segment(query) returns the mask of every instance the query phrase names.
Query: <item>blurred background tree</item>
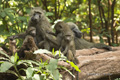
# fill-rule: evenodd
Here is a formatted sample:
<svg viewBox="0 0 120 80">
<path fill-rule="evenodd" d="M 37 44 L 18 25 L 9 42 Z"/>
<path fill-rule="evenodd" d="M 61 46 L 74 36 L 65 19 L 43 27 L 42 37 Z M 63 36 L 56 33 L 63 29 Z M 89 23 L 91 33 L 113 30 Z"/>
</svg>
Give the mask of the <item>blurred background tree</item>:
<svg viewBox="0 0 120 80">
<path fill-rule="evenodd" d="M 20 33 L 25 31 L 27 27 L 29 18 L 29 14 L 31 7 L 41 6 L 45 11 L 46 9 L 46 15 L 49 19 L 50 23 L 53 24 L 55 20 L 60 19 L 64 20 L 65 22 L 69 22 L 71 21 L 75 23 L 79 26 L 79 28 L 83 33 L 83 38 L 86 39 L 87 39 L 93 42 L 97 42 L 104 43 L 114 46 L 119 45 L 120 41 L 119 37 L 120 27 L 120 0 L 0 0 L 0 43 L 4 43 L 7 41 L 7 37 L 12 35 Z M 20 45 L 20 43 L 18 42 L 19 44 L 17 45 Z"/>
</svg>

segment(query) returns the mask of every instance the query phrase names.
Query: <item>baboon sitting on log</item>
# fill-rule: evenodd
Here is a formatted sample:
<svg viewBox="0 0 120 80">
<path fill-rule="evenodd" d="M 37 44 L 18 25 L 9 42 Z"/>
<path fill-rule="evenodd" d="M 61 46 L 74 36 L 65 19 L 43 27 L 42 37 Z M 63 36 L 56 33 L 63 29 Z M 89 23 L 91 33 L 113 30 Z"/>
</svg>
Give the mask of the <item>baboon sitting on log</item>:
<svg viewBox="0 0 120 80">
<path fill-rule="evenodd" d="M 23 44 L 19 51 L 18 50 L 18 55 L 21 59 L 22 56 L 23 58 L 27 55 L 24 54 L 32 53 L 36 50 L 38 49 L 38 48 L 35 43 L 36 41 L 36 28 L 35 27 L 32 27 L 28 28 L 26 32 L 26 36 L 23 42 Z M 31 58 L 32 58 L 32 57 L 31 56 Z"/>
<path fill-rule="evenodd" d="M 74 33 L 71 30 L 68 25 L 63 22 L 59 22 L 55 25 L 55 30 L 57 30 L 56 33 L 58 38 L 59 37 L 60 40 L 59 40 L 59 43 L 61 43 L 61 45 L 60 45 L 60 49 L 64 55 L 67 56 L 68 60 L 70 60 L 70 61 L 74 61 L 74 59 L 75 58 L 74 55 L 75 55 L 76 51 L 75 51 L 75 44 L 74 44 Z M 64 26 L 64 29 L 63 29 Z M 58 30 L 57 29 L 58 29 Z"/>
<path fill-rule="evenodd" d="M 70 28 L 66 23 L 62 22 L 58 22 L 55 26 L 55 30 L 58 29 L 58 33 L 56 30 L 57 38 L 58 39 L 62 40 L 60 41 L 61 45 L 60 44 L 60 49 L 64 55 L 69 59 L 67 60 L 73 61 L 76 65 L 78 62 L 78 61 L 75 56 L 76 51 L 75 48 L 74 38 L 74 34 Z M 78 75 L 78 71 L 77 73 L 76 80 L 80 79 L 79 78 Z M 74 75 L 74 68 L 72 72 L 73 72 Z M 72 79 L 73 80 L 73 76 Z"/>
<path fill-rule="evenodd" d="M 55 50 L 58 50 L 58 44 L 59 46 L 56 36 L 52 35 L 46 32 L 48 31 L 44 30 L 46 29 L 41 27 L 41 34 L 44 40 L 40 42 L 39 42 L 38 46 L 41 48 L 43 48 L 51 51 L 54 47 Z"/>
<path fill-rule="evenodd" d="M 112 50 L 112 48 L 109 46 L 101 43 L 91 43 L 91 42 L 89 42 L 83 39 L 79 38 L 76 35 L 74 36 L 74 41 L 75 41 L 75 48 L 76 48 L 76 50 L 79 50 L 79 49 L 98 48 L 98 49 L 106 49 L 106 50 Z M 59 23 L 60 24 L 63 24 L 59 22 L 58 23 L 56 23 L 56 25 L 55 25 L 56 34 L 61 33 L 62 32 L 62 30 L 64 30 L 64 27 L 60 27 L 57 25 Z M 76 34 L 74 33 L 74 34 Z M 62 22 L 62 21 L 61 21 Z M 62 28 L 63 28 L 63 29 Z M 73 31 L 74 32 L 74 31 Z"/>
<path fill-rule="evenodd" d="M 28 24 L 28 28 L 27 29 L 30 27 L 35 27 L 36 29 L 36 43 L 37 47 L 39 43 L 40 42 L 44 40 L 43 36 L 45 35 L 41 33 L 41 29 L 42 27 L 45 31 L 46 32 L 47 31 L 49 33 L 53 33 L 54 34 L 51 28 L 49 27 L 51 26 L 47 18 L 44 14 L 44 9 L 43 11 L 41 7 L 35 7 L 31 9 L 30 15 L 30 19 Z M 12 39 L 21 38 L 25 38 L 26 34 L 26 31 L 25 33 L 17 34 L 19 35 L 14 35 L 8 38 Z M 52 42 L 54 40 L 53 38 Z"/>
</svg>

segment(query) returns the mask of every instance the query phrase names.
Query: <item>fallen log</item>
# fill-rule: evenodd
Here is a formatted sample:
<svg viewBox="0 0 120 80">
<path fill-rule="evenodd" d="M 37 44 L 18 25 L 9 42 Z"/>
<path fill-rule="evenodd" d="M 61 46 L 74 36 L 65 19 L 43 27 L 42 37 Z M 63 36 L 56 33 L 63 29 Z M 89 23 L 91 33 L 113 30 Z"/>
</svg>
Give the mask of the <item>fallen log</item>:
<svg viewBox="0 0 120 80">
<path fill-rule="evenodd" d="M 117 48 L 113 48 L 113 51 L 107 51 L 100 49 L 88 49 L 78 50 L 76 54 L 77 59 L 79 60 L 79 64 L 76 65 L 80 68 L 81 72 L 79 72 L 79 80 L 113 80 L 118 77 L 120 77 L 120 47 L 115 47 Z M 72 80 L 71 76 L 70 74 L 66 72 L 67 73 L 62 74 L 63 76 L 63 80 Z M 94 53 L 98 52 L 97 53 L 97 54 Z M 74 80 L 76 80 L 75 78 Z"/>
</svg>

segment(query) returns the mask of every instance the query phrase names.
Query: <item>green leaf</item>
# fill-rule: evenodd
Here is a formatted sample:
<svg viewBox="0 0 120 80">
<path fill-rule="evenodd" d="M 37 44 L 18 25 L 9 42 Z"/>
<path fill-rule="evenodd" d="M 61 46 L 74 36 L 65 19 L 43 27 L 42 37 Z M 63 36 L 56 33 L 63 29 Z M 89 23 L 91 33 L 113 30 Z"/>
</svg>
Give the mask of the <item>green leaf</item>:
<svg viewBox="0 0 120 80">
<path fill-rule="evenodd" d="M 7 54 L 0 50 L 0 54 L 1 54 L 10 59 L 10 58 Z"/>
<path fill-rule="evenodd" d="M 48 67 L 49 70 L 52 71 L 55 69 L 57 69 L 57 65 L 58 61 L 57 59 L 50 59 L 50 61 Z"/>
<path fill-rule="evenodd" d="M 12 63 L 16 62 L 14 60 L 14 56 L 10 56 L 12 57 L 10 59 Z"/>
<path fill-rule="evenodd" d="M 6 15 L 4 11 L 3 10 L 0 14 L 2 18 L 3 16 L 3 19 Z"/>
<path fill-rule="evenodd" d="M 2 1 L 3 0 L 0 0 L 0 6 L 2 2 Z"/>
<path fill-rule="evenodd" d="M 67 69 L 68 68 L 62 67 L 63 69 L 70 73 L 70 75 L 72 75 L 75 79 L 75 75 L 71 74 L 73 73 L 71 72 Z"/>
<path fill-rule="evenodd" d="M 18 75 L 15 71 L 9 70 L 8 69 L 6 73 L 10 73 L 13 74 L 18 77 Z"/>
<path fill-rule="evenodd" d="M 9 59 L 4 57 L 0 57 L 0 60 L 11 61 Z"/>
<path fill-rule="evenodd" d="M 47 53 L 51 53 L 51 52 L 45 49 L 40 49 L 36 50 L 33 54 L 40 54 Z"/>
<path fill-rule="evenodd" d="M 36 80 L 41 80 L 39 74 L 34 74 L 33 78 L 31 79 Z"/>
<path fill-rule="evenodd" d="M 17 64 L 18 65 L 25 63 L 32 65 L 30 64 L 32 63 L 39 66 L 39 63 L 31 60 L 19 60 Z"/>
<path fill-rule="evenodd" d="M 18 53 L 15 53 L 14 62 L 16 63 L 19 58 L 17 54 Z"/>
<path fill-rule="evenodd" d="M 59 76 L 58 78 L 59 75 L 59 72 L 57 70 L 57 66 L 58 60 L 54 59 L 51 59 L 48 66 L 46 67 L 50 72 L 53 76 L 55 80 L 59 80 Z"/>
<path fill-rule="evenodd" d="M 70 63 L 71 66 L 75 68 L 75 70 L 81 72 L 78 66 L 73 63 L 73 62 L 68 61 L 66 62 Z"/>
<path fill-rule="evenodd" d="M 27 17 L 21 16 L 17 18 L 20 20 L 24 21 L 28 20 L 25 18 Z"/>
<path fill-rule="evenodd" d="M 54 48 L 52 50 L 52 54 L 55 55 Z"/>
<path fill-rule="evenodd" d="M 56 69 L 55 71 L 54 69 L 53 76 L 55 80 L 59 80 L 59 71 Z"/>
<path fill-rule="evenodd" d="M 27 78 L 31 78 L 34 70 L 33 68 L 29 67 L 28 69 L 27 67 L 26 74 Z"/>
<path fill-rule="evenodd" d="M 46 15 L 47 16 L 51 16 L 55 15 L 51 12 L 46 12 L 45 16 Z"/>
<path fill-rule="evenodd" d="M 6 62 L 2 63 L 0 68 L 0 72 L 6 72 L 8 69 L 9 71 L 9 67 L 10 69 L 13 65 L 13 64 L 9 62 Z"/>
</svg>

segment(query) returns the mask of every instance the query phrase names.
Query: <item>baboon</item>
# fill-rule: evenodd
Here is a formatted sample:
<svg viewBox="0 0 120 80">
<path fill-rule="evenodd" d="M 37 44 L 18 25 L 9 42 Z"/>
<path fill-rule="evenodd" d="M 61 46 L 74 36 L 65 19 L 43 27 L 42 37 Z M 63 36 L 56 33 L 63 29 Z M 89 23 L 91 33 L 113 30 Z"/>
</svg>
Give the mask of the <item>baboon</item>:
<svg viewBox="0 0 120 80">
<path fill-rule="evenodd" d="M 34 27 L 29 27 L 26 32 L 26 36 L 23 42 L 23 44 L 18 52 L 18 56 L 21 58 L 22 56 L 24 58 L 25 57 L 25 53 L 32 53 L 36 50 L 38 49 L 38 48 L 35 43 L 36 41 L 36 28 Z"/>
<path fill-rule="evenodd" d="M 39 42 L 44 40 L 43 36 L 45 35 L 43 33 L 42 35 L 41 29 L 42 27 L 45 31 L 45 32 L 49 33 L 53 33 L 54 34 L 51 28 L 50 29 L 51 24 L 49 22 L 47 18 L 44 14 L 44 9 L 43 11 L 41 7 L 35 7 L 31 9 L 30 15 L 30 19 L 28 24 L 28 28 L 27 29 L 30 27 L 33 27 L 33 25 L 36 29 L 36 43 L 37 41 L 36 46 L 37 44 L 37 47 Z M 11 39 L 21 38 L 25 38 L 26 34 L 26 33 L 27 32 L 23 33 L 9 37 L 10 39 L 13 38 Z M 53 38 L 52 42 L 54 40 Z"/>
<path fill-rule="evenodd" d="M 31 20 L 29 22 L 28 28 L 29 27 L 32 25 L 36 24 L 36 29 L 37 35 L 36 33 L 37 43 L 38 41 L 37 46 L 39 47 L 41 46 L 38 46 L 38 43 L 44 40 L 45 40 L 45 35 L 49 33 L 53 33 L 54 35 L 54 33 L 50 27 L 51 25 L 48 20 L 46 16 L 44 14 L 44 9 L 43 11 L 40 7 L 36 7 L 31 10 L 31 15 L 30 13 L 31 17 Z M 53 37 L 51 38 L 53 42 L 54 38 L 53 39 L 54 36 L 50 34 L 49 37 Z M 43 30 L 44 30 L 44 31 L 43 32 Z"/>
<path fill-rule="evenodd" d="M 76 51 L 75 48 L 74 38 L 74 34 L 67 24 L 63 22 L 59 22 L 55 25 L 56 35 L 57 33 L 57 38 L 61 44 L 60 47 L 60 49 L 64 55 L 69 59 L 67 60 L 73 61 L 76 65 L 78 62 L 78 61 L 76 57 L 75 56 Z M 78 80 L 78 71 L 77 74 L 76 78 L 77 77 L 76 79 Z M 73 71 L 73 75 L 75 70 L 73 69 L 72 73 Z M 72 79 L 73 80 L 73 76 Z"/>
<path fill-rule="evenodd" d="M 75 41 L 75 48 L 76 48 L 76 50 L 79 50 L 79 49 L 89 49 L 90 48 L 106 49 L 106 50 L 112 50 L 112 48 L 109 46 L 101 43 L 92 43 L 78 37 L 76 35 L 74 36 L 74 41 Z M 61 33 L 62 32 L 62 30 L 64 30 L 64 27 L 57 26 L 57 25 L 55 26 L 56 34 Z M 62 23 L 58 22 L 59 24 L 62 24 Z M 57 23 L 56 23 L 57 24 Z M 63 28 L 63 29 L 62 28 Z M 74 32 L 74 31 L 73 31 Z M 75 33 L 74 33 L 75 34 Z"/>
<path fill-rule="evenodd" d="M 40 27 L 42 28 L 39 30 L 41 30 L 41 34 L 43 38 L 43 41 L 39 42 L 38 46 L 41 48 L 43 48 L 51 51 L 53 48 L 56 50 L 58 49 L 58 43 L 56 37 L 57 36 L 52 35 L 46 32 L 48 31 L 44 30 L 45 28 Z"/>
<path fill-rule="evenodd" d="M 55 26 L 55 31 L 57 29 L 59 30 L 56 31 L 57 37 L 60 37 L 61 41 L 60 39 L 61 46 L 60 44 L 60 49 L 65 56 L 67 56 L 68 60 L 73 61 L 74 60 L 74 56 L 76 52 L 75 49 L 74 39 L 74 35 L 72 31 L 71 30 L 68 25 L 63 22 L 58 22 Z M 64 26 L 64 30 L 63 28 Z M 58 28 L 59 28 L 60 29 L 58 29 Z M 70 55 L 70 56 L 69 57 L 69 55 Z"/>
<path fill-rule="evenodd" d="M 67 24 L 74 33 L 75 37 L 81 38 L 82 37 L 82 33 L 78 28 L 78 27 L 75 23 L 71 22 L 67 22 Z"/>
</svg>

